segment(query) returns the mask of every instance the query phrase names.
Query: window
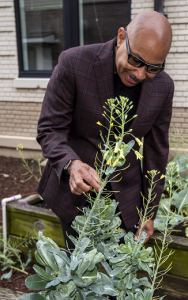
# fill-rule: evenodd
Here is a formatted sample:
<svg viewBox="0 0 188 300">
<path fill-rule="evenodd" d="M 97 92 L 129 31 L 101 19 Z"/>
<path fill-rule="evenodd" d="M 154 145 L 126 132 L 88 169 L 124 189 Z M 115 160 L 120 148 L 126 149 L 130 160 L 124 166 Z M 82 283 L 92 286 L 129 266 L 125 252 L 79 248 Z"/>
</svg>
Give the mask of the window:
<svg viewBox="0 0 188 300">
<path fill-rule="evenodd" d="M 57 63 L 59 54 L 66 49 L 74 46 L 105 42 L 113 38 L 117 35 L 118 27 L 125 26 L 129 23 L 130 13 L 130 1 L 120 0 L 15 0 L 15 11 L 16 17 L 17 37 L 19 64 L 19 77 L 50 77 L 53 69 Z"/>
</svg>

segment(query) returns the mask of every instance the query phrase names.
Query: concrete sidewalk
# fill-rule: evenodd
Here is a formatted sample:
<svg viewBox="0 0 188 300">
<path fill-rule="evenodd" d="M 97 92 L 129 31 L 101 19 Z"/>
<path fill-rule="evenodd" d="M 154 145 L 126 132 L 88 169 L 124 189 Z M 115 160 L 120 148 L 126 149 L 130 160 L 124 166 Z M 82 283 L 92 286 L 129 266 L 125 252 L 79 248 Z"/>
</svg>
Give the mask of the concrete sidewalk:
<svg viewBox="0 0 188 300">
<path fill-rule="evenodd" d="M 16 300 L 19 296 L 23 294 L 24 293 L 18 292 L 16 292 L 8 289 L 2 288 L 0 288 L 0 300 Z"/>
</svg>

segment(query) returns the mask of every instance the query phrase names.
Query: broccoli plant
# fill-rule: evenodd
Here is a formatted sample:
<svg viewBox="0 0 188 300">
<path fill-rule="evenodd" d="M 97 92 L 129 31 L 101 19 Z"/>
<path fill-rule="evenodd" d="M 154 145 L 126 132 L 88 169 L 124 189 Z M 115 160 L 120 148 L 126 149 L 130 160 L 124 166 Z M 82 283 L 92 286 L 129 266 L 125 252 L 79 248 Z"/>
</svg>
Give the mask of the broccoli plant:
<svg viewBox="0 0 188 300">
<path fill-rule="evenodd" d="M 109 129 L 99 122 L 96 123 L 107 131 L 107 135 L 103 136 L 102 130 L 100 133 L 101 138 L 103 142 L 103 146 L 99 145 L 102 161 L 97 154 L 95 163 L 100 185 L 100 191 L 86 194 L 87 200 L 90 204 L 89 208 L 84 206 L 82 215 L 78 215 L 72 223 L 73 227 L 78 234 L 78 238 L 69 236 L 75 247 L 73 251 L 68 250 L 69 256 L 66 251 L 61 251 L 57 245 L 50 239 L 46 237 L 40 232 L 38 237 L 37 248 L 35 255 L 36 259 L 40 266 L 34 265 L 35 275 L 28 277 L 26 281 L 26 286 L 32 290 L 39 291 L 44 290 L 38 294 L 34 293 L 20 296 L 19 300 L 45 300 L 89 300 L 106 299 L 104 295 L 116 296 L 117 300 L 151 300 L 155 290 L 159 285 L 156 281 L 159 267 L 162 257 L 162 253 L 159 259 L 159 264 L 156 269 L 154 255 L 152 248 L 145 248 L 144 242 L 146 237 L 146 233 L 142 231 L 144 224 L 152 213 L 148 206 L 156 196 L 153 191 L 156 183 L 154 179 L 158 172 L 154 171 L 148 172 L 148 179 L 150 182 L 150 187 L 147 200 L 143 196 L 144 207 L 143 211 L 139 213 L 142 220 L 140 233 L 136 242 L 132 233 L 127 233 L 121 229 L 121 220 L 116 210 L 118 204 L 115 199 L 111 199 L 112 192 L 106 190 L 105 187 L 109 182 L 116 180 L 122 169 L 129 166 L 124 167 L 126 157 L 132 149 L 139 160 L 143 157 L 136 151 L 133 148 L 135 141 L 141 146 L 142 142 L 131 134 L 131 130 L 124 132 L 124 126 L 127 121 L 127 114 L 132 107 L 132 103 L 128 103 L 128 99 L 120 96 L 120 100 L 116 99 L 111 99 L 107 100 L 104 115 L 109 123 Z M 137 278 L 137 270 L 145 270 L 150 277 Z M 123 140 L 126 134 L 132 135 L 132 140 L 126 145 Z M 124 238 L 124 243 L 119 245 L 120 239 Z"/>
</svg>

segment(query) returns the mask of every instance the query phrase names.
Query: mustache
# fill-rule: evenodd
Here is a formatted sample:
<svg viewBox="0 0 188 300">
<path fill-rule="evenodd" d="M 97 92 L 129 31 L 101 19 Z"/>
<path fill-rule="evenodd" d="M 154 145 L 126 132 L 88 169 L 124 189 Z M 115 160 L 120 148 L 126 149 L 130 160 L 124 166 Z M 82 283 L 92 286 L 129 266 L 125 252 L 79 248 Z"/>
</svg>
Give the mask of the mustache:
<svg viewBox="0 0 188 300">
<path fill-rule="evenodd" d="M 141 83 L 145 81 L 143 80 L 141 80 L 137 79 L 137 78 L 134 74 L 130 73 L 128 73 L 130 78 L 134 81 L 138 83 Z"/>
</svg>

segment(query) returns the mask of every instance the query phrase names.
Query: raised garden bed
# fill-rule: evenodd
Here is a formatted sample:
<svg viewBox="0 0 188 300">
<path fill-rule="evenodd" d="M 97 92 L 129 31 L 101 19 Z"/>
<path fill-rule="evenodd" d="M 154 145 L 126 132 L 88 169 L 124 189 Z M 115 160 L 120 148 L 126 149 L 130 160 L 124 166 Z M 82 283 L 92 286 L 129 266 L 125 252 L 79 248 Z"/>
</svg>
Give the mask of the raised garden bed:
<svg viewBox="0 0 188 300">
<path fill-rule="evenodd" d="M 33 235 L 37 235 L 38 231 L 43 231 L 44 235 L 53 239 L 57 243 L 59 247 L 64 247 L 64 240 L 60 222 L 59 218 L 50 210 L 45 208 L 38 207 L 33 205 L 41 201 L 41 200 L 38 194 L 37 194 L 23 198 L 29 205 L 24 205 L 15 201 L 7 204 L 6 213 L 7 211 L 7 235 L 13 239 L 17 239 L 21 236 L 25 236 L 28 232 Z M 30 248 L 24 248 L 21 250 L 25 253 L 27 253 L 29 249 L 31 249 L 33 254 L 36 248 L 32 247 Z M 31 257 L 34 258 L 34 256 Z"/>
<path fill-rule="evenodd" d="M 157 295 L 166 295 L 165 299 L 168 300 L 178 300 L 176 299 L 187 300 L 188 298 L 188 270 L 187 266 L 188 260 L 188 238 L 173 235 L 167 238 L 172 240 L 165 254 L 166 255 L 171 251 L 169 250 L 174 250 L 174 253 L 170 257 L 164 264 L 161 269 L 165 270 L 172 261 L 172 267 L 168 274 L 164 276 L 164 278 L 160 286 L 163 287 L 159 290 L 157 290 Z M 156 239 L 159 246 L 160 242 L 157 238 L 163 235 L 156 232 L 150 239 L 146 245 L 153 247 L 156 243 Z"/>
</svg>

